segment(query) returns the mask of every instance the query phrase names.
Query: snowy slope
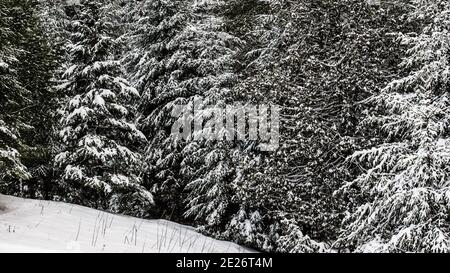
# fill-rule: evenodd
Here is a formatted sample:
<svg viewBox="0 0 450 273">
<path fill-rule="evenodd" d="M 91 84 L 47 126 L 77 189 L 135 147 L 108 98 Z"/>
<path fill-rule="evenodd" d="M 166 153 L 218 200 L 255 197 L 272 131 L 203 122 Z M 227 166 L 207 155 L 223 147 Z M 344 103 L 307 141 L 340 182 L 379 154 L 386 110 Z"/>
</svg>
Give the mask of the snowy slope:
<svg viewBox="0 0 450 273">
<path fill-rule="evenodd" d="M 197 233 L 193 228 L 162 220 L 147 220 L 108 213 L 80 206 L 64 203 L 23 199 L 4 195 L 0 195 L 0 252 L 132 252 L 136 253 L 145 252 L 194 252 L 198 253 L 209 252 L 252 252 L 250 250 L 230 242 L 216 240 Z"/>
</svg>

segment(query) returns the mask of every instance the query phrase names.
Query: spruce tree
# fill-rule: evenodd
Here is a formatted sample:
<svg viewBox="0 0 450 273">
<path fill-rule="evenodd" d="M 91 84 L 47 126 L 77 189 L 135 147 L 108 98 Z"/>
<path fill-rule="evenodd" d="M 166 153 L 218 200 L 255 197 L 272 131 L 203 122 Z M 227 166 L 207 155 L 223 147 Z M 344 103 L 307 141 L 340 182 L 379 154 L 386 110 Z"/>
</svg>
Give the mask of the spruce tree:
<svg viewBox="0 0 450 273">
<path fill-rule="evenodd" d="M 200 173 L 198 162 L 194 163 L 191 148 L 198 144 L 187 145 L 186 140 L 181 140 L 171 135 L 172 126 L 177 118 L 171 115 L 173 108 L 180 105 L 191 105 L 196 100 L 200 100 L 204 105 L 220 103 L 234 77 L 230 69 L 233 44 L 237 42 L 233 37 L 219 31 L 215 33 L 218 23 L 210 13 L 214 7 L 209 4 L 199 4 L 195 1 L 144 1 L 143 6 L 136 6 L 132 17 L 134 29 L 130 39 L 136 48 L 126 58 L 131 68 L 130 73 L 137 88 L 143 95 L 140 111 L 141 115 L 139 124 L 150 140 L 145 155 L 148 166 L 146 179 L 155 192 L 155 196 L 162 208 L 161 214 L 165 213 L 180 218 L 185 204 L 183 194 L 184 189 L 189 180 L 195 180 L 192 172 Z"/>
<path fill-rule="evenodd" d="M 241 33 L 249 46 L 241 53 L 241 79 L 233 92 L 243 100 L 260 103 L 274 103 L 281 106 L 280 149 L 270 153 L 251 148 L 242 166 L 247 166 L 236 190 L 239 209 L 226 229 L 235 239 L 245 242 L 252 241 L 257 248 L 273 251 L 324 251 L 325 245 L 317 242 L 331 243 L 336 238 L 343 213 L 347 207 L 346 200 L 333 194 L 353 173 L 353 166 L 345 166 L 345 158 L 359 147 L 366 144 L 356 129 L 364 108 L 359 107 L 359 101 L 370 95 L 365 87 L 377 92 L 395 71 L 398 53 L 393 38 L 386 34 L 393 31 L 402 22 L 396 18 L 401 9 L 397 5 L 371 6 L 365 1 L 355 0 L 338 3 L 334 1 L 249 1 L 231 3 L 228 13 L 230 28 L 236 33 Z M 298 244 L 290 243 L 288 238 L 297 238 Z M 243 16 L 241 12 L 247 12 L 249 17 Z"/>
<path fill-rule="evenodd" d="M 22 53 L 17 44 L 18 37 L 13 28 L 13 20 L 15 20 L 11 13 L 16 4 L 12 1 L 2 1 L 0 4 L 0 108 L 2 109 L 0 113 L 0 190 L 10 193 L 18 188 L 17 182 L 30 178 L 30 174 L 21 161 L 21 153 L 23 146 L 19 133 L 19 129 L 26 126 L 20 118 L 18 118 L 17 112 L 24 106 L 27 100 L 26 97 L 29 93 L 20 82 L 17 70 L 18 56 Z"/>
<path fill-rule="evenodd" d="M 449 252 L 450 248 L 448 220 L 449 210 L 449 190 L 448 186 L 450 157 L 449 144 L 449 102 L 448 93 L 450 85 L 449 77 L 450 41 L 450 6 L 448 1 L 413 0 L 412 9 L 407 16 L 410 23 L 421 26 L 412 31 L 398 33 L 399 40 L 409 49 L 402 62 L 403 76 L 392 80 L 380 93 L 365 100 L 372 107 L 363 125 L 376 131 L 379 144 L 368 149 L 357 151 L 348 159 L 360 166 L 361 172 L 357 179 L 347 184 L 342 190 L 352 192 L 360 201 L 360 206 L 345 218 L 345 227 L 338 242 L 363 252 Z"/>
<path fill-rule="evenodd" d="M 221 236 L 216 232 L 228 224 L 230 212 L 235 207 L 233 203 L 234 185 L 239 179 L 239 161 L 242 155 L 239 144 L 236 138 L 226 139 L 224 133 L 226 114 L 230 115 L 234 112 L 226 113 L 228 105 L 233 107 L 234 99 L 231 91 L 237 79 L 235 72 L 236 57 L 243 42 L 233 35 L 225 31 L 224 17 L 219 13 L 224 7 L 224 2 L 219 2 L 198 4 L 193 6 L 193 24 L 196 29 L 187 29 L 196 37 L 195 50 L 199 52 L 195 61 L 201 63 L 196 69 L 200 75 L 198 95 L 194 104 L 201 98 L 201 105 L 194 105 L 196 111 L 193 117 L 194 124 L 198 124 L 203 120 L 202 127 L 193 132 L 193 138 L 183 151 L 182 171 L 183 177 L 187 184 L 185 189 L 187 193 L 185 217 L 194 220 L 204 232 Z M 217 124 L 211 127 L 206 125 L 212 122 Z M 237 132 L 228 132 L 235 135 Z M 222 124 L 221 127 L 216 121 Z"/>
<path fill-rule="evenodd" d="M 135 127 L 133 102 L 139 98 L 139 94 L 123 77 L 123 71 L 120 61 L 116 58 L 115 53 L 120 45 L 115 34 L 115 22 L 110 21 L 108 14 L 108 6 L 98 1 L 83 1 L 71 7 L 70 29 L 71 37 L 68 47 L 70 66 L 64 74 L 65 81 L 62 85 L 62 90 L 67 98 L 62 114 L 60 135 L 63 143 L 62 152 L 54 159 L 63 171 L 63 181 L 61 186 L 66 190 L 65 199 L 74 202 L 102 209 L 141 216 L 147 216 L 153 203 L 153 196 L 142 186 L 141 173 L 143 164 L 139 149 L 146 141 L 145 136 Z"/>
<path fill-rule="evenodd" d="M 183 184 L 179 175 L 179 168 L 181 147 L 169 137 L 172 124 L 175 120 L 170 115 L 173 100 L 181 99 L 186 90 L 178 88 L 178 80 L 180 76 L 189 79 L 187 75 L 182 75 L 183 71 L 179 69 L 185 62 L 178 59 L 177 50 L 179 46 L 178 38 L 181 32 L 186 26 L 189 20 L 185 5 L 186 1 L 164 1 L 160 0 L 152 1 L 144 1 L 137 3 L 130 3 L 130 15 L 129 22 L 131 34 L 128 40 L 132 47 L 131 53 L 124 55 L 132 83 L 143 96 L 139 108 L 139 127 L 149 139 L 145 154 L 145 161 L 147 166 L 146 175 L 144 181 L 147 187 L 152 189 L 158 206 L 160 215 L 178 213 L 182 204 L 180 194 Z"/>
<path fill-rule="evenodd" d="M 22 86 L 29 91 L 27 95 L 27 103 L 19 110 L 14 113 L 16 117 L 26 120 L 28 126 L 20 130 L 21 138 L 26 147 L 22 153 L 23 162 L 30 172 L 32 178 L 25 183 L 22 195 L 30 197 L 50 197 L 53 186 L 53 176 L 52 159 L 54 149 L 53 144 L 55 133 L 54 127 L 56 123 L 55 117 L 56 101 L 56 93 L 53 88 L 53 78 L 55 69 L 58 64 L 56 55 L 60 53 L 58 44 L 51 40 L 52 30 L 47 34 L 41 14 L 42 4 L 35 0 L 18 0 L 14 2 L 16 7 L 11 9 L 12 23 L 12 30 L 17 38 L 15 42 L 17 47 L 22 52 L 17 56 L 18 61 L 16 68 L 18 79 Z"/>
</svg>

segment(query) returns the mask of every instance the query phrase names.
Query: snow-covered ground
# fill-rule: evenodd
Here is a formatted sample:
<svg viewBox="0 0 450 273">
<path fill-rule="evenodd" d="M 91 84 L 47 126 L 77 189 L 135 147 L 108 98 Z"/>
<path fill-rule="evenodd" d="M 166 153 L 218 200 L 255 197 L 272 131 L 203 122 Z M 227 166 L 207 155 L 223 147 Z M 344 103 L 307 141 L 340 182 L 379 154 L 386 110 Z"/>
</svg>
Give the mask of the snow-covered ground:
<svg viewBox="0 0 450 273">
<path fill-rule="evenodd" d="M 169 253 L 173 252 L 192 253 L 200 253 L 219 252 L 223 253 L 252 252 L 251 250 L 229 242 L 216 240 L 197 233 L 193 228 L 162 220 L 147 220 L 108 213 L 80 206 L 57 202 L 23 199 L 4 195 L 0 195 L 0 252 L 126 252 L 139 253 L 144 252 Z"/>
</svg>

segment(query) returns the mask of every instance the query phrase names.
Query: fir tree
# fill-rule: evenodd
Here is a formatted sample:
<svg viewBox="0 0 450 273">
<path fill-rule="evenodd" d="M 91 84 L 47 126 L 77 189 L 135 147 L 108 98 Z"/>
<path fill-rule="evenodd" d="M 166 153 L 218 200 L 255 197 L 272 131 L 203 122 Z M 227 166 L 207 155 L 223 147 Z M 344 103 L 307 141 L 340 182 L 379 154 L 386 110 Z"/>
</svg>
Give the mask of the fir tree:
<svg viewBox="0 0 450 273">
<path fill-rule="evenodd" d="M 181 99 L 183 94 L 186 90 L 177 87 L 179 77 L 184 72 L 178 68 L 183 65 L 183 61 L 177 60 L 178 38 L 181 32 L 186 26 L 189 20 L 185 5 L 186 1 L 167 1 L 157 0 L 155 1 L 141 1 L 137 4 L 131 4 L 130 11 L 130 21 L 131 33 L 129 40 L 133 48 L 129 54 L 125 55 L 125 59 L 129 68 L 129 74 L 133 84 L 142 95 L 142 99 L 139 108 L 139 127 L 148 137 L 149 141 L 145 154 L 145 160 L 147 167 L 145 182 L 147 187 L 153 189 L 158 206 L 163 209 L 158 213 L 163 214 L 179 213 L 182 202 L 180 195 L 182 184 L 179 174 L 179 167 L 181 147 L 168 137 L 174 120 L 170 115 L 173 100 Z M 188 78 L 184 74 L 182 78 Z"/>
<path fill-rule="evenodd" d="M 358 151 L 350 157 L 351 161 L 358 163 L 362 171 L 359 177 L 345 186 L 343 190 L 359 191 L 360 206 L 345 219 L 345 228 L 338 243 L 353 247 L 358 251 L 375 252 L 450 252 L 448 219 L 449 211 L 449 190 L 448 186 L 449 174 L 449 120 L 448 107 L 450 42 L 449 38 L 450 14 L 450 6 L 448 1 L 438 1 L 418 0 L 412 2 L 413 8 L 408 16 L 409 22 L 424 25 L 413 32 L 405 32 L 398 34 L 402 44 L 408 47 L 408 52 L 402 63 L 404 76 L 393 80 L 380 93 L 369 98 L 367 102 L 373 106 L 363 125 L 377 130 L 380 144 L 369 149 Z"/>
<path fill-rule="evenodd" d="M 243 37 L 249 46 L 242 54 L 242 79 L 233 91 L 243 100 L 261 103 L 276 103 L 282 107 L 280 139 L 282 145 L 278 151 L 269 153 L 253 149 L 243 165 L 248 166 L 236 190 L 240 210 L 233 219 L 243 224 L 233 226 L 267 226 L 259 238 L 253 236 L 255 247 L 273 251 L 315 251 L 324 247 L 316 242 L 331 242 L 336 238 L 343 212 L 346 208 L 345 199 L 332 195 L 348 177 L 352 176 L 353 169 L 343 165 L 345 158 L 355 149 L 365 144 L 356 127 L 364 109 L 358 108 L 358 102 L 371 94 L 366 89 L 379 90 L 395 70 L 397 51 L 392 38 L 385 35 L 401 24 L 392 16 L 399 13 L 399 6 L 387 6 L 383 9 L 369 5 L 364 1 L 346 1 L 339 3 L 331 1 L 248 1 L 231 3 L 230 22 L 237 33 L 244 33 Z M 302 233 L 303 239 L 297 240 L 298 245 L 281 243 L 279 238 L 299 238 Z M 242 9 L 255 19 L 241 25 Z M 252 217 L 256 212 L 262 217 Z"/>
<path fill-rule="evenodd" d="M 0 108 L 2 109 L 0 113 L 0 190 L 5 191 L 5 186 L 8 191 L 17 189 L 17 182 L 31 177 L 26 167 L 21 163 L 21 151 L 23 147 L 19 132 L 19 129 L 26 126 L 21 119 L 16 118 L 16 112 L 22 108 L 26 101 L 26 97 L 29 92 L 23 86 L 19 80 L 16 68 L 18 61 L 18 57 L 21 53 L 16 42 L 18 38 L 13 29 L 13 18 L 11 12 L 17 6 L 13 1 L 2 1 L 0 4 Z"/>
<path fill-rule="evenodd" d="M 137 88 L 143 93 L 141 108 L 140 125 L 143 131 L 151 137 L 145 156 L 148 164 L 147 180 L 156 193 L 156 197 L 164 209 L 161 213 L 174 211 L 176 215 L 183 211 L 184 204 L 183 191 L 188 179 L 194 179 L 191 172 L 197 172 L 198 165 L 190 166 L 188 162 L 192 154 L 185 142 L 171 136 L 171 130 L 176 118 L 171 116 L 174 106 L 192 104 L 195 99 L 202 100 L 205 105 L 218 103 L 222 99 L 234 77 L 231 72 L 233 49 L 233 44 L 237 42 L 233 37 L 219 31 L 215 32 L 220 25 L 220 21 L 210 14 L 214 6 L 197 4 L 192 1 L 144 1 L 144 10 L 139 6 L 134 13 L 138 19 L 133 32 L 132 40 L 137 49 L 127 58 L 131 67 L 137 67 L 130 72 Z"/>
<path fill-rule="evenodd" d="M 52 159 L 54 149 L 52 145 L 55 134 L 54 126 L 56 122 L 54 117 L 56 106 L 56 94 L 52 88 L 54 72 L 57 65 L 57 56 L 60 52 L 57 44 L 50 40 L 50 34 L 45 34 L 44 23 L 40 14 L 42 8 L 41 3 L 35 0 L 19 0 L 15 2 L 16 8 L 11 10 L 12 22 L 12 30 L 17 35 L 16 46 L 23 52 L 17 57 L 18 61 L 16 70 L 18 79 L 23 87 L 30 91 L 27 95 L 27 103 L 19 110 L 14 113 L 15 117 L 26 120 L 28 126 L 22 129 L 20 133 L 22 140 L 26 147 L 23 152 L 22 159 L 33 177 L 23 184 L 26 189 L 21 195 L 32 197 L 49 197 L 53 187 L 52 171 Z"/>
<path fill-rule="evenodd" d="M 228 224 L 230 212 L 233 208 L 234 185 L 239 179 L 239 160 L 242 155 L 239 144 L 235 139 L 227 139 L 221 130 L 220 125 L 216 124 L 211 128 L 207 124 L 217 120 L 225 126 L 226 104 L 233 104 L 232 88 L 236 82 L 235 67 L 237 63 L 235 59 L 242 41 L 224 30 L 224 19 L 219 12 L 224 6 L 224 2 L 198 4 L 193 6 L 193 23 L 197 31 L 196 35 L 198 42 L 194 44 L 199 53 L 196 61 L 201 65 L 196 69 L 202 77 L 198 80 L 200 84 L 196 100 L 202 99 L 201 105 L 195 105 L 196 112 L 192 118 L 196 124 L 203 120 L 201 131 L 195 131 L 191 142 L 183 151 L 182 172 L 183 178 L 187 183 L 185 190 L 188 194 L 186 198 L 186 206 L 185 216 L 196 221 L 203 231 L 211 234 Z"/>
<path fill-rule="evenodd" d="M 82 1 L 79 5 L 73 6 L 71 22 L 71 39 L 68 46 L 71 65 L 64 75 L 65 82 L 61 87 L 68 99 L 63 110 L 60 135 L 64 144 L 63 150 L 56 158 L 56 162 L 63 170 L 63 187 L 67 190 L 65 199 L 82 204 L 112 211 L 142 216 L 147 216 L 154 198 L 142 185 L 140 174 L 142 170 L 142 159 L 139 153 L 139 147 L 146 142 L 145 136 L 138 130 L 133 122 L 134 112 L 133 101 L 139 98 L 139 93 L 122 77 L 123 71 L 121 64 L 114 56 L 119 45 L 114 34 L 114 22 L 109 21 L 108 8 L 97 1 Z"/>
</svg>

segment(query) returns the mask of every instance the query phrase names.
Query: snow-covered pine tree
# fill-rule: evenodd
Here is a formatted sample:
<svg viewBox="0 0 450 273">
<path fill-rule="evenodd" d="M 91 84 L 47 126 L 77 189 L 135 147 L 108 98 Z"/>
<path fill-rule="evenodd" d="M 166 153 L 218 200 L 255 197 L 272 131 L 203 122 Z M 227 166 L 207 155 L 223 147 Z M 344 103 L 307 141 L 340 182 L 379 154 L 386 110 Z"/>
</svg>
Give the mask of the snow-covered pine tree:
<svg viewBox="0 0 450 273">
<path fill-rule="evenodd" d="M 189 20 L 186 10 L 186 1 L 141 0 L 137 2 L 129 3 L 129 9 L 128 24 L 130 28 L 129 43 L 132 47 L 129 53 L 124 56 L 132 83 L 142 95 L 139 111 L 139 127 L 149 140 L 145 155 L 145 161 L 148 166 L 144 182 L 154 191 L 155 201 L 159 204 L 156 208 L 161 208 L 160 214 L 177 214 L 181 210 L 182 204 L 181 192 L 183 187 L 179 176 L 180 146 L 169 137 L 171 128 L 174 121 L 170 116 L 171 111 L 169 103 L 180 98 L 186 90 L 177 89 L 177 78 L 184 72 L 178 68 L 184 64 L 176 53 L 179 46 L 177 38 L 186 26 Z M 178 61 L 169 64 L 170 60 Z"/>
<path fill-rule="evenodd" d="M 56 59 L 60 48 L 50 36 L 55 34 L 44 26 L 41 14 L 42 4 L 39 0 L 16 0 L 9 14 L 13 17 L 11 30 L 16 36 L 15 43 L 21 53 L 17 57 L 16 71 L 18 80 L 25 89 L 30 90 L 27 94 L 27 102 L 21 109 L 14 112 L 15 118 L 26 121 L 27 126 L 20 130 L 21 139 L 26 148 L 22 153 L 22 161 L 29 171 L 32 177 L 23 184 L 21 195 L 28 197 L 51 197 L 50 192 L 53 186 L 52 175 L 52 159 L 54 150 L 51 144 L 54 139 L 55 133 L 54 127 L 57 121 L 54 117 L 56 106 L 55 93 L 52 87 L 52 80 L 57 63 Z"/>
<path fill-rule="evenodd" d="M 446 0 L 412 0 L 413 9 L 408 16 L 410 23 L 420 22 L 422 26 L 417 31 L 399 34 L 401 42 L 409 48 L 402 64 L 406 76 L 394 80 L 386 86 L 380 94 L 371 97 L 366 101 L 374 106 L 363 125 L 377 130 L 380 144 L 372 148 L 356 152 L 349 158 L 361 167 L 362 172 L 359 177 L 345 186 L 343 191 L 358 189 L 361 205 L 347 216 L 344 223 L 345 227 L 338 242 L 357 251 L 378 252 L 450 252 L 450 230 L 448 222 L 450 210 L 450 144 L 449 110 L 450 72 L 450 2 Z"/>
<path fill-rule="evenodd" d="M 0 110 L 0 190 L 4 191 L 9 188 L 15 189 L 18 187 L 9 185 L 11 183 L 17 183 L 18 181 L 30 178 L 28 171 L 21 161 L 20 147 L 22 146 L 18 128 L 24 125 L 15 113 L 23 106 L 28 92 L 19 81 L 16 69 L 15 69 L 18 61 L 17 56 L 20 52 L 17 46 L 16 41 L 17 37 L 12 28 L 14 18 L 12 17 L 11 12 L 15 6 L 14 1 L 6 0 L 0 3 Z"/>
<path fill-rule="evenodd" d="M 198 1 L 157 1 L 146 1 L 136 6 L 132 17 L 135 21 L 132 42 L 136 49 L 128 56 L 130 71 L 134 82 L 143 95 L 140 124 L 143 131 L 148 135 L 150 140 L 146 154 L 146 161 L 149 166 L 146 179 L 156 192 L 155 196 L 162 208 L 161 214 L 165 212 L 173 217 L 180 217 L 185 204 L 182 195 L 187 179 L 193 179 L 193 172 L 200 174 L 198 162 L 192 158 L 194 144 L 186 146 L 186 142 L 171 136 L 171 130 L 176 118 L 171 116 L 172 111 L 176 105 L 191 105 L 196 98 L 205 105 L 218 103 L 235 77 L 231 72 L 233 45 L 239 43 L 233 37 L 216 30 L 221 21 L 210 14 L 212 6 L 206 2 L 202 4 Z M 190 157 L 192 163 L 188 163 Z"/>
<path fill-rule="evenodd" d="M 389 33 L 395 31 L 403 25 L 402 15 L 402 6 L 391 2 L 383 3 L 379 6 L 369 5 L 365 0 L 345 0 L 338 3 L 334 1 L 293 1 L 285 9 L 292 12 L 283 15 L 284 32 L 280 35 L 278 47 L 281 61 L 276 73 L 271 73 L 283 81 L 278 84 L 285 89 L 271 88 L 278 91 L 274 99 L 285 108 L 282 117 L 282 143 L 285 144 L 269 163 L 270 167 L 278 171 L 274 179 L 266 185 L 267 189 L 283 188 L 290 198 L 275 198 L 271 202 L 283 204 L 284 209 L 281 213 L 295 218 L 304 233 L 319 241 L 329 243 L 334 241 L 338 235 L 340 222 L 347 205 L 345 199 L 333 194 L 344 182 L 354 177 L 353 169 L 344 164 L 347 156 L 371 140 L 363 139 L 357 126 L 363 115 L 364 108 L 358 103 L 374 92 L 379 92 L 394 74 L 398 72 L 397 65 L 400 61 L 398 55 L 400 51 L 395 40 Z M 265 82 L 276 82 L 278 79 L 270 79 Z M 270 185 L 273 180 L 276 185 Z M 276 168 L 271 167 L 278 164 Z"/>
<path fill-rule="evenodd" d="M 245 39 L 247 46 L 241 53 L 243 66 L 241 72 L 242 79 L 233 92 L 243 100 L 261 103 L 275 103 L 282 106 L 281 146 L 274 154 L 255 150 L 244 159 L 246 168 L 236 191 L 236 203 L 240 207 L 227 229 L 235 239 L 268 251 L 319 251 L 324 249 L 324 245 L 317 242 L 331 242 L 336 238 L 342 212 L 345 207 L 345 202 L 334 197 L 333 193 L 350 174 L 348 169 L 342 165 L 346 156 L 359 146 L 361 141 L 355 128 L 362 111 L 356 103 L 369 95 L 365 88 L 380 89 L 393 73 L 397 62 L 397 54 L 391 38 L 385 34 L 401 23 L 397 16 L 399 7 L 395 5 L 387 5 L 380 9 L 362 0 L 334 1 L 269 1 L 247 0 L 245 1 L 229 1 L 231 10 L 227 11 L 231 29 Z"/>
<path fill-rule="evenodd" d="M 194 219 L 204 232 L 218 236 L 222 235 L 217 232 L 226 227 L 230 220 L 231 211 L 237 207 L 233 203 L 234 185 L 239 179 L 240 159 L 243 154 L 237 139 L 226 139 L 223 128 L 214 127 L 212 131 L 206 124 L 218 120 L 223 124 L 226 118 L 225 113 L 227 106 L 233 105 L 232 88 L 236 82 L 235 67 L 239 47 L 243 44 L 241 40 L 225 31 L 224 19 L 220 13 L 225 5 L 225 1 L 200 2 L 193 4 L 192 21 L 192 26 L 186 30 L 186 38 L 192 35 L 196 39 L 195 43 L 189 42 L 195 50 L 196 66 L 197 74 L 202 76 L 197 79 L 197 101 L 200 97 L 202 105 L 195 105 L 196 112 L 193 118 L 194 122 L 204 121 L 202 130 L 194 132 L 194 139 L 182 151 L 183 157 L 181 173 L 188 183 L 185 189 L 187 193 L 186 200 L 186 209 L 184 216 L 190 219 Z M 212 133 L 216 137 L 210 137 Z"/>
<path fill-rule="evenodd" d="M 282 180 L 279 176 L 279 161 L 272 157 L 275 154 L 259 151 L 257 143 L 250 141 L 240 143 L 239 150 L 234 151 L 230 161 L 226 162 L 233 168 L 226 168 L 218 175 L 211 176 L 217 180 L 209 179 L 208 183 L 199 193 L 193 201 L 204 199 L 209 202 L 200 203 L 199 208 L 192 208 L 204 214 L 200 209 L 204 210 L 209 213 L 206 224 L 207 231 L 215 236 L 231 240 L 260 249 L 267 251 L 277 251 L 278 247 L 275 243 L 280 238 L 280 234 L 284 234 L 287 241 L 294 238 L 297 243 L 296 248 L 312 251 L 318 250 L 318 244 L 301 233 L 299 226 L 295 230 L 292 220 L 289 225 L 279 223 L 285 218 L 282 209 L 288 196 L 283 192 L 286 188 L 276 184 Z M 237 67 L 241 77 L 238 85 L 234 86 L 231 97 L 234 100 L 252 104 L 269 104 L 277 101 L 272 92 L 280 92 L 279 88 L 284 88 L 283 80 L 287 80 L 280 71 L 273 69 L 279 67 L 281 57 L 276 50 L 285 26 L 279 25 L 279 12 L 272 8 L 270 1 L 248 0 L 244 1 L 227 1 L 226 8 L 223 9 L 226 20 L 225 28 L 228 32 L 241 38 L 246 42 L 239 53 L 235 56 L 242 64 Z M 276 199 L 278 210 L 269 211 L 265 206 L 271 208 L 271 202 Z M 291 230 L 294 234 L 287 235 L 283 228 Z M 283 251 L 289 251 L 287 246 Z"/>
<path fill-rule="evenodd" d="M 74 202 L 111 211 L 147 217 L 154 200 L 152 194 L 143 187 L 140 175 L 142 170 L 142 159 L 138 149 L 146 142 L 145 136 L 135 127 L 133 102 L 139 97 L 139 93 L 122 77 L 123 71 L 121 64 L 114 56 L 118 46 L 115 30 L 116 22 L 110 21 L 108 5 L 100 1 L 82 1 L 78 4 L 72 5 L 70 22 L 71 39 L 68 45 L 68 58 L 71 65 L 63 75 L 65 80 L 60 89 L 68 98 L 62 113 L 60 134 L 63 144 L 62 152 L 56 156 L 55 162 L 63 169 L 61 186 L 66 190 L 65 199 Z"/>
</svg>

